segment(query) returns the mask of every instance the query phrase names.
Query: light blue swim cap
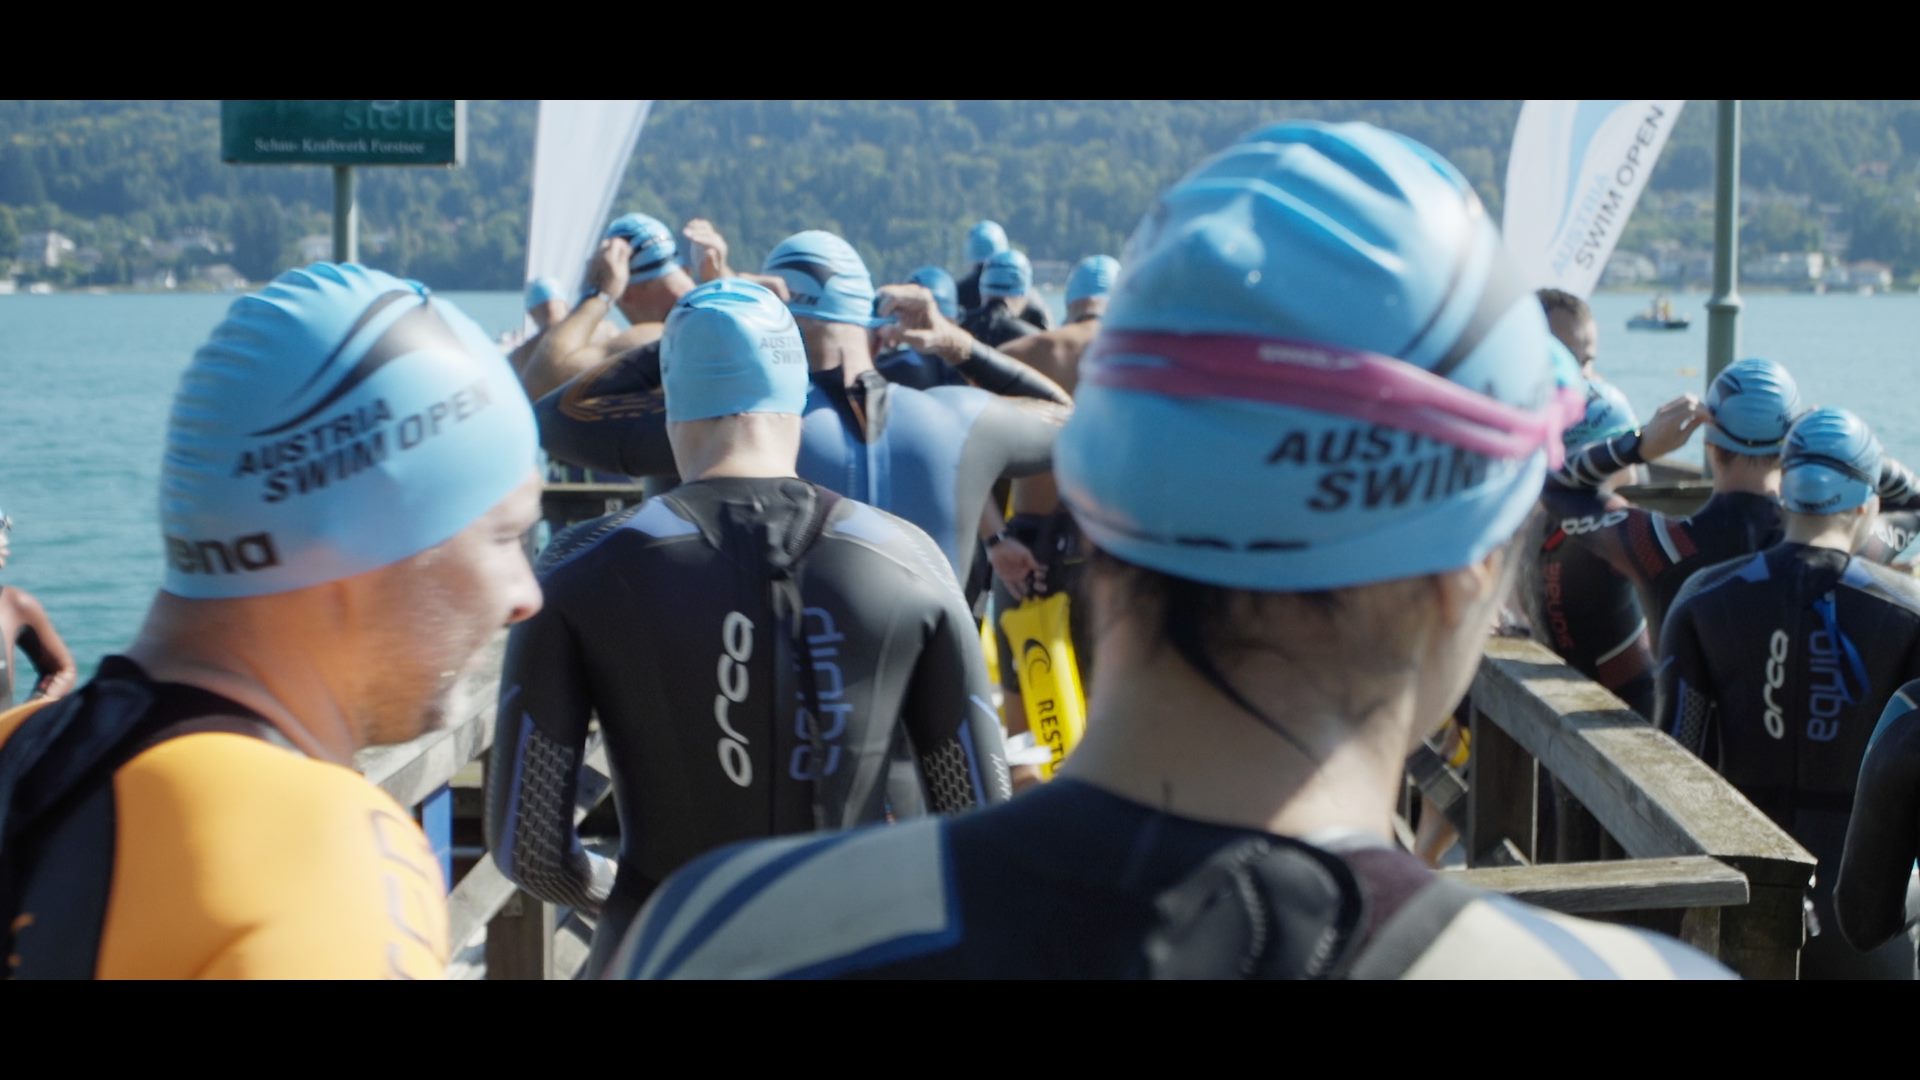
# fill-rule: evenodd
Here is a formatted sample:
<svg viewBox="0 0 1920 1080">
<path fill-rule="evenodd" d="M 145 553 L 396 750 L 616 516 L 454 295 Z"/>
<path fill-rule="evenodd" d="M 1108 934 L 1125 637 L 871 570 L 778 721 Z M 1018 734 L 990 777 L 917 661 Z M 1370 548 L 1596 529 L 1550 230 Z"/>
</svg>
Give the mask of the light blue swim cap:
<svg viewBox="0 0 1920 1080">
<path fill-rule="evenodd" d="M 1795 380 L 1782 365 L 1765 359 L 1742 359 L 1726 367 L 1712 382 L 1704 402 L 1713 420 L 1705 430 L 1705 441 L 1735 453 L 1753 456 L 1779 454 L 1788 431 L 1803 408 Z"/>
<path fill-rule="evenodd" d="M 560 285 L 554 278 L 543 276 L 534 280 L 528 284 L 525 294 L 524 306 L 525 310 L 531 310 L 551 300 L 559 298 L 561 294 Z"/>
<path fill-rule="evenodd" d="M 1251 590 L 1294 591 L 1340 588 L 1451 570 L 1476 562 L 1507 542 L 1531 512 L 1565 426 L 1552 372 L 1547 322 L 1467 181 L 1436 153 L 1406 138 L 1365 124 L 1289 123 L 1261 130 L 1200 165 L 1160 197 L 1133 234 L 1099 335 L 1082 364 L 1075 412 L 1055 447 L 1056 476 L 1078 522 L 1097 545 L 1123 561 L 1193 581 Z"/>
<path fill-rule="evenodd" d="M 850 244 L 837 235 L 819 230 L 810 230 L 790 236 L 769 253 L 761 272 L 778 275 L 787 283 L 790 294 L 788 305 L 793 315 L 872 328 L 875 292 L 867 266 Z"/>
<path fill-rule="evenodd" d="M 1882 448 L 1867 424 L 1845 409 L 1826 407 L 1810 411 L 1796 421 L 1786 437 L 1782 458 L 1782 504 L 1790 511 L 1808 514 L 1834 514 L 1852 510 L 1866 503 L 1876 493 L 1882 462 Z"/>
<path fill-rule="evenodd" d="M 661 367 L 668 420 L 682 422 L 745 413 L 767 412 L 803 414 L 810 384 L 804 346 L 793 317 L 775 293 L 745 279 L 717 279 L 683 294 L 668 316 L 661 343 Z"/>
<path fill-rule="evenodd" d="M 632 249 L 629 265 L 629 284 L 638 284 L 660 277 L 676 268 L 677 243 L 669 229 L 661 222 L 647 215 L 631 213 L 614 220 L 605 231 L 605 238 L 619 237 L 628 241 Z"/>
<path fill-rule="evenodd" d="M 1599 380 L 1589 380 L 1586 385 L 1583 417 L 1563 432 L 1563 444 L 1568 451 L 1573 451 L 1592 443 L 1611 438 L 1638 429 L 1639 423 L 1624 393 L 1609 383 Z"/>
<path fill-rule="evenodd" d="M 979 289 L 983 297 L 1007 297 L 1024 295 L 1031 290 L 1032 268 L 1027 256 L 1017 251 L 1007 250 L 996 253 L 988 259 L 979 279 Z"/>
<path fill-rule="evenodd" d="M 1008 248 L 1009 244 L 1005 231 L 998 223 L 991 220 L 982 220 L 974 225 L 968 233 L 966 252 L 967 260 L 971 263 L 983 263 L 993 255 Z"/>
<path fill-rule="evenodd" d="M 1071 272 L 1066 288 L 1064 303 L 1071 304 L 1082 300 L 1106 296 L 1110 293 L 1119 272 L 1119 261 L 1110 256 L 1094 255 L 1082 259 Z"/>
<path fill-rule="evenodd" d="M 530 478 L 538 448 L 533 412 L 508 363 L 484 332 L 449 302 L 429 296 L 425 286 L 357 265 L 321 263 L 285 272 L 263 289 L 236 300 L 183 374 L 171 410 L 161 481 L 161 522 L 168 556 L 163 589 L 187 598 L 228 598 L 273 594 L 342 579 L 403 560 L 451 539 Z"/>
<path fill-rule="evenodd" d="M 942 315 L 950 320 L 959 318 L 959 309 L 957 285 L 954 279 L 946 270 L 935 266 L 924 266 L 912 272 L 907 279 L 909 283 L 920 285 L 931 292 Z"/>
</svg>

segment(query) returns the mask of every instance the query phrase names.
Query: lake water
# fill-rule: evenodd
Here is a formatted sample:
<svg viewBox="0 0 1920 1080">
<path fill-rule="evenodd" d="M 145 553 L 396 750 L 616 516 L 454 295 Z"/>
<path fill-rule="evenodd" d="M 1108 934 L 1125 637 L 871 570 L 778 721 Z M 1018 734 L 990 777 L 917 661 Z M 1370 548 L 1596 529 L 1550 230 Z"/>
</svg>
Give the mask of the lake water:
<svg viewBox="0 0 1920 1080">
<path fill-rule="evenodd" d="M 163 434 L 173 389 L 192 352 L 231 303 L 231 295 L 0 295 L 0 505 L 16 517 L 12 559 L 0 582 L 28 588 L 42 599 L 88 675 L 103 655 L 128 643 L 161 577 L 157 492 Z M 1746 296 L 1739 355 L 1775 358 L 1793 369 L 1808 403 L 1844 405 L 1872 423 L 1891 452 L 1911 464 L 1920 463 L 1920 295 L 1873 296 Z M 1674 310 L 1693 319 L 1692 329 L 1677 333 L 1627 332 L 1626 320 L 1646 303 L 1640 295 L 1602 295 L 1593 302 L 1601 331 L 1599 369 L 1627 393 L 1643 420 L 1663 401 L 1681 392 L 1702 392 L 1706 341 L 1705 293 L 1675 296 Z M 491 332 L 518 324 L 519 296 L 514 293 L 444 293 Z M 1699 457 L 1697 438 L 1685 454 Z"/>
</svg>

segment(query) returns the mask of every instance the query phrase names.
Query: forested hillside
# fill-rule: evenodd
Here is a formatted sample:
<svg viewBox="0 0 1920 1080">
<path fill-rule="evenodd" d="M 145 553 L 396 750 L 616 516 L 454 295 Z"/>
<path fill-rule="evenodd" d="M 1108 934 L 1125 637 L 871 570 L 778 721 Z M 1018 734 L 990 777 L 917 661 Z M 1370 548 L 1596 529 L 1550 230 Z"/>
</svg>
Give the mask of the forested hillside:
<svg viewBox="0 0 1920 1080">
<path fill-rule="evenodd" d="M 1208 153 L 1258 124 L 1291 117 L 1373 121 L 1418 138 L 1444 153 L 1472 180 L 1495 213 L 1518 101 L 661 101 L 656 104 L 621 192 L 620 208 L 648 211 L 675 225 L 689 216 L 708 216 L 731 237 L 743 267 L 792 230 L 827 227 L 849 237 L 882 275 L 896 275 L 924 262 L 958 264 L 962 229 L 979 216 L 996 217 L 1033 258 L 1069 261 L 1095 251 L 1116 253 L 1154 193 Z M 226 262 L 259 281 L 298 259 L 298 238 L 327 231 L 332 182 L 325 167 L 225 166 L 218 159 L 218 103 L 213 101 L 0 101 L 0 258 L 13 253 L 22 235 L 52 228 L 74 239 L 81 255 L 58 269 L 18 271 L 64 284 L 123 284 L 154 272 Z M 1920 104 L 1901 101 L 1752 102 L 1744 110 L 1743 183 L 1753 191 L 1747 242 L 1759 250 L 1820 242 L 1823 229 L 1847 237 L 1847 255 L 1890 262 L 1903 274 L 1920 268 Z M 445 288 L 517 288 L 521 278 L 536 108 L 534 101 L 471 101 L 465 167 L 363 169 L 360 190 L 366 260 Z M 1663 199 L 1711 186 L 1712 103 L 1695 101 L 1685 111 L 1622 247 L 1670 236 L 1697 244 L 1704 222 L 1662 214 Z"/>
</svg>

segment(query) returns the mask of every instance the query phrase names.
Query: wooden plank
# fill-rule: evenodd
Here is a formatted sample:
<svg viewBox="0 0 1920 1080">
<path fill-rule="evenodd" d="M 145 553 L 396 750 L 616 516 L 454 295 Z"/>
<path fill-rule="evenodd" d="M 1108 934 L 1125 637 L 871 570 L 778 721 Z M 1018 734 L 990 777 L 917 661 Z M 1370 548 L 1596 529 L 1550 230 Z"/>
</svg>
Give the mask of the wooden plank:
<svg viewBox="0 0 1920 1080">
<path fill-rule="evenodd" d="M 1410 778 L 1418 792 L 1423 795 L 1439 809 L 1453 827 L 1464 836 L 1468 828 L 1468 788 L 1462 777 L 1445 762 L 1431 745 L 1423 742 L 1408 759 L 1407 765 Z"/>
<path fill-rule="evenodd" d="M 544 485 L 543 497 L 566 498 L 618 498 L 639 501 L 644 495 L 644 486 L 636 483 L 560 482 L 550 482 Z"/>
<path fill-rule="evenodd" d="M 557 979 L 574 980 L 579 979 L 590 953 L 595 924 L 579 911 L 572 911 L 556 932 L 553 950 L 553 977 Z"/>
<path fill-rule="evenodd" d="M 1633 858 L 1709 854 L 1727 861 L 1757 884 L 1792 884 L 1803 889 L 1815 864 L 1812 856 L 1697 757 L 1625 707 L 1618 698 L 1569 667 L 1542 646 L 1521 638 L 1491 638 L 1471 691 L 1490 731 L 1497 727 L 1559 778 Z M 1481 735 L 1475 731 L 1475 756 L 1481 754 Z"/>
<path fill-rule="evenodd" d="M 1701 856 L 1607 862 L 1570 863 L 1448 871 L 1469 885 L 1500 892 L 1551 910 L 1575 914 L 1669 908 L 1714 908 L 1748 904 L 1750 893 L 1745 875 L 1713 858 Z"/>
<path fill-rule="evenodd" d="M 1534 759 L 1498 724 L 1488 718 L 1480 700 L 1476 697 L 1469 706 L 1472 756 L 1469 765 L 1467 852 L 1469 865 L 1476 867 L 1517 857 L 1522 862 L 1534 862 L 1537 789 L 1537 769 Z M 1508 852 L 1504 845 L 1510 841 L 1515 851 Z"/>
</svg>

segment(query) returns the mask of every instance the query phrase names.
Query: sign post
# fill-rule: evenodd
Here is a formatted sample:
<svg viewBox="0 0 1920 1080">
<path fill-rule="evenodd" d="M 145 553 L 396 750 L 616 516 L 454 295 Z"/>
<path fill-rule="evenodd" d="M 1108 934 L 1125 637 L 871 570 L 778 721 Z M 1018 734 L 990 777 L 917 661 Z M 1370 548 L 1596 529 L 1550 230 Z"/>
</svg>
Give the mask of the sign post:
<svg viewBox="0 0 1920 1080">
<path fill-rule="evenodd" d="M 320 164 L 334 167 L 333 252 L 336 261 L 357 261 L 358 216 L 354 165 L 428 165 L 457 166 L 464 163 L 466 144 L 466 100 L 417 100 L 222 100 L 221 105 L 221 153 L 223 162 L 234 164 Z"/>
</svg>

